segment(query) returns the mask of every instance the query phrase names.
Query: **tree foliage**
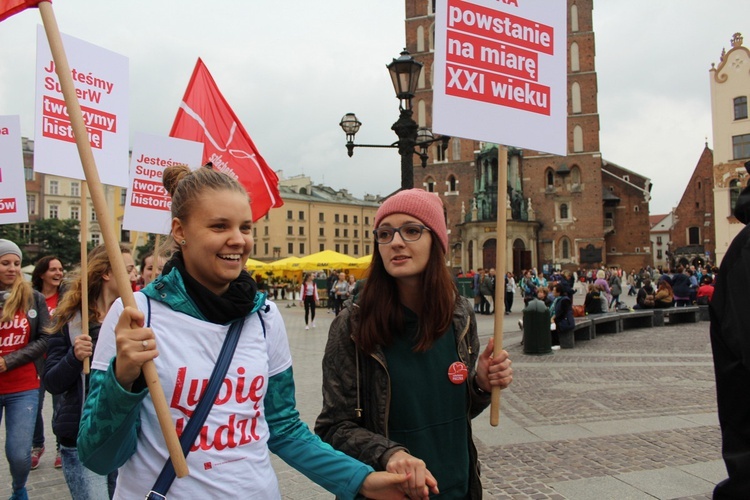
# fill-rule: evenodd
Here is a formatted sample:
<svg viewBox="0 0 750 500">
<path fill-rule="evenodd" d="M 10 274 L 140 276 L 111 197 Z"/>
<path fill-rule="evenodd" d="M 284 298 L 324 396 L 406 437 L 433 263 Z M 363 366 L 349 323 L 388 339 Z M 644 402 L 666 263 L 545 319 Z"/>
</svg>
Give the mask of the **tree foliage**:
<svg viewBox="0 0 750 500">
<path fill-rule="evenodd" d="M 39 246 L 39 251 L 33 258 L 34 261 L 43 256 L 50 255 L 56 255 L 61 261 L 65 268 L 69 268 L 80 262 L 79 221 L 71 219 L 57 219 L 51 218 L 36 221 L 33 225 L 33 241 Z"/>
</svg>

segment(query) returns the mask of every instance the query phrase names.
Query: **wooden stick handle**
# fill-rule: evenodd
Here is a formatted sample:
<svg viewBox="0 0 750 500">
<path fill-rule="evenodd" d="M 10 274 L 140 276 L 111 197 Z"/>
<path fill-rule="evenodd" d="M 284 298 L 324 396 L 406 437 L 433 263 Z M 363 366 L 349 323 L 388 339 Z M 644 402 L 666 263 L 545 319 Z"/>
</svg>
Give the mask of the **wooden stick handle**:
<svg viewBox="0 0 750 500">
<path fill-rule="evenodd" d="M 504 279 L 500 282 L 500 275 L 504 278 L 507 265 L 507 238 L 506 215 L 507 179 L 507 147 L 500 145 L 498 152 L 498 178 L 497 210 L 496 269 L 494 329 L 494 346 L 493 353 L 496 357 L 503 350 L 503 334 L 504 306 L 501 311 L 496 310 L 504 303 Z M 499 425 L 500 403 L 500 387 L 493 386 L 491 395 L 490 422 L 491 426 Z"/>
<path fill-rule="evenodd" d="M 85 176 L 89 186 L 92 200 L 98 219 L 114 276 L 124 305 L 133 307 L 137 307 L 119 246 L 119 242 L 109 214 L 103 187 L 99 177 L 79 103 L 59 30 L 51 4 L 47 1 L 42 1 L 38 5 L 67 108 Z M 177 477 L 185 477 L 188 473 L 187 464 L 180 445 L 154 362 L 149 360 L 142 368 L 162 431 Z"/>
<path fill-rule="evenodd" d="M 81 297 L 81 333 L 89 334 L 89 318 L 88 313 L 89 309 L 88 262 L 87 250 L 88 236 L 88 223 L 89 217 L 87 217 L 88 209 L 88 205 L 87 201 L 88 195 L 87 181 L 81 182 L 81 210 L 80 255 L 81 259 L 80 263 Z M 87 375 L 90 374 L 90 357 L 86 357 L 83 361 L 83 373 Z"/>
</svg>

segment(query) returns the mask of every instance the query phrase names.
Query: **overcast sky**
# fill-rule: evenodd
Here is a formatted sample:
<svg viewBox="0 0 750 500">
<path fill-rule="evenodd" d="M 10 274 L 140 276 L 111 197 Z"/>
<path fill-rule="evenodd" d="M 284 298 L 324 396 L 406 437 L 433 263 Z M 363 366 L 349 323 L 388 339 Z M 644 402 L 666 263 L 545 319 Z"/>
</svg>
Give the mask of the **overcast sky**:
<svg viewBox="0 0 750 500">
<path fill-rule="evenodd" d="M 390 127 L 397 118 L 398 104 L 385 66 L 404 46 L 404 0 L 245 1 L 231 0 L 212 2 L 130 0 L 126 2 L 87 0 L 56 0 L 54 9 L 61 31 L 129 57 L 131 85 L 130 116 L 131 131 L 167 136 L 197 57 L 202 58 L 268 164 L 288 176 L 308 174 L 314 182 L 347 189 L 356 195 L 390 193 L 400 185 L 400 158 L 394 149 L 356 149 L 353 159 L 346 156 L 345 137 L 338 124 L 345 112 L 355 112 L 363 125 L 356 139 L 359 143 L 384 144 L 397 140 Z M 743 0 L 597 0 L 594 11 L 602 153 L 605 159 L 653 179 L 651 214 L 665 213 L 678 203 L 706 142 L 712 147 L 708 70 L 719 58 L 722 48 L 730 49 L 731 34 L 742 31 L 750 47 L 750 2 Z M 0 23 L 0 115 L 20 115 L 23 136 L 33 137 L 34 72 L 38 11 L 26 11 Z"/>
</svg>

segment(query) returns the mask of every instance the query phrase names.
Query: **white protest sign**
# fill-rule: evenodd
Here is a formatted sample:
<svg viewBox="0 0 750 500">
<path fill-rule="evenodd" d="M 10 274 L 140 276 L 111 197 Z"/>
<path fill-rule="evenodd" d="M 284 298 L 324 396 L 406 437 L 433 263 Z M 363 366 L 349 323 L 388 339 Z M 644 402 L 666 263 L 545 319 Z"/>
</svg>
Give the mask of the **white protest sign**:
<svg viewBox="0 0 750 500">
<path fill-rule="evenodd" d="M 162 182 L 164 170 L 169 166 L 183 164 L 195 169 L 201 165 L 204 147 L 202 143 L 169 137 L 156 136 L 139 133 L 135 135 L 130 168 L 130 181 L 123 219 L 123 229 L 159 234 L 169 234 L 171 227 L 171 198 L 164 188 Z"/>
<path fill-rule="evenodd" d="M 437 0 L 436 13 L 432 128 L 438 133 L 530 149 L 561 155 L 567 154 L 567 44 L 567 2 L 555 0 Z"/>
<path fill-rule="evenodd" d="M 81 40 L 63 34 L 62 38 L 93 153 L 101 181 L 105 184 L 126 187 L 128 182 L 128 125 L 129 90 L 128 58 Z M 35 146 L 34 171 L 85 180 L 62 91 L 43 27 L 38 25 L 37 38 L 37 60 L 35 118 Z"/>
<path fill-rule="evenodd" d="M 28 213 L 27 208 L 21 133 L 20 128 L 20 116 L 0 116 L 0 224 L 21 223 L 28 222 Z"/>
</svg>

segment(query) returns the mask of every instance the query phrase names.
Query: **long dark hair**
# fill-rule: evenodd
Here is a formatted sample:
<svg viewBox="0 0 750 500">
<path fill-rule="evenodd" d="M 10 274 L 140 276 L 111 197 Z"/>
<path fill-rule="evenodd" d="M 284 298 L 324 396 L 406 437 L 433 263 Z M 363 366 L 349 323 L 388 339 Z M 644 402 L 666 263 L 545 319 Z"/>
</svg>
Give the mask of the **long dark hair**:
<svg viewBox="0 0 750 500">
<path fill-rule="evenodd" d="M 42 293 L 43 284 L 42 275 L 44 274 L 49 270 L 50 264 L 53 260 L 57 260 L 63 263 L 58 257 L 53 255 L 43 257 L 38 260 L 32 273 L 31 281 L 34 289 Z"/>
<path fill-rule="evenodd" d="M 403 313 L 396 280 L 388 274 L 376 244 L 371 263 L 368 272 L 368 278 L 359 298 L 358 304 L 360 308 L 360 327 L 358 335 L 359 344 L 364 352 L 372 353 L 377 346 L 387 346 L 392 343 L 393 332 L 403 329 Z M 420 290 L 424 290 L 422 310 L 419 319 L 419 337 L 415 348 L 415 352 L 424 352 L 449 328 L 458 294 L 457 289 L 449 270 L 445 263 L 445 254 L 438 239 L 433 237 L 427 266 L 421 277 Z"/>
</svg>

